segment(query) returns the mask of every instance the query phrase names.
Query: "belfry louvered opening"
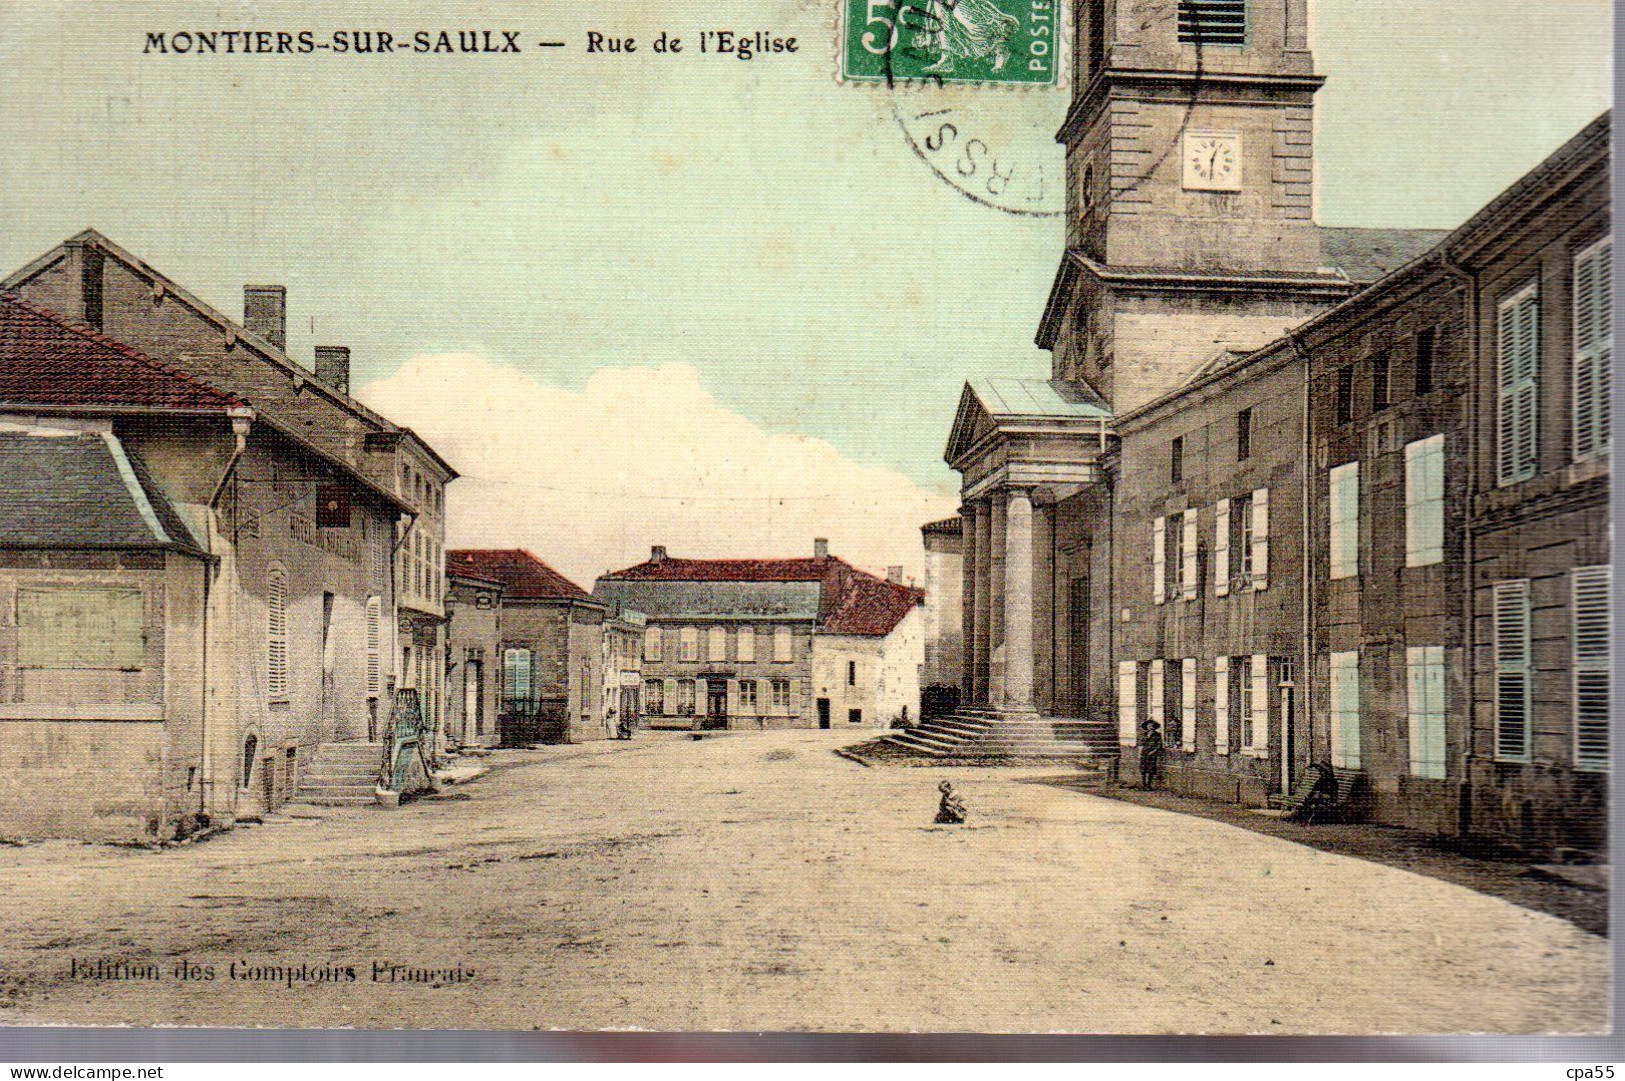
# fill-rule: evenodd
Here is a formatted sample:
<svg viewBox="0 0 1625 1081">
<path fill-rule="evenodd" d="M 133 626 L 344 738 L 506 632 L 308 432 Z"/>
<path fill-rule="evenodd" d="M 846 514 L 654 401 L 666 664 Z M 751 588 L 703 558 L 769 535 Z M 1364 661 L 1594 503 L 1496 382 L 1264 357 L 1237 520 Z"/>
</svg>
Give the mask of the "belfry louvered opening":
<svg viewBox="0 0 1625 1081">
<path fill-rule="evenodd" d="M 1178 8 L 1178 38 L 1180 42 L 1208 45 L 1243 46 L 1246 42 L 1247 19 L 1246 0 L 1180 0 Z"/>
</svg>

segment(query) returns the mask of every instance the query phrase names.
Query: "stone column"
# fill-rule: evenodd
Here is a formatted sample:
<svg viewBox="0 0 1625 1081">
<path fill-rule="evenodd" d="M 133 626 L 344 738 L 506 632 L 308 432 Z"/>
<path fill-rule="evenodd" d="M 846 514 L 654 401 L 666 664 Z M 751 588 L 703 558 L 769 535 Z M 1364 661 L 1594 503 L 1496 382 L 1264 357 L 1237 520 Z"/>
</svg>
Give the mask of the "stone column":
<svg viewBox="0 0 1625 1081">
<path fill-rule="evenodd" d="M 972 705 L 988 705 L 990 646 L 989 624 L 991 596 L 991 513 L 986 501 L 979 501 L 973 505 L 975 512 L 975 545 L 977 552 L 975 571 L 973 619 L 968 646 L 973 680 Z"/>
<path fill-rule="evenodd" d="M 1033 700 L 1033 511 L 1030 491 L 1018 488 L 1008 491 L 1006 515 L 1005 574 L 1003 596 L 1004 618 L 1004 652 L 1002 708 L 1015 712 L 1035 712 Z"/>
<path fill-rule="evenodd" d="M 987 701 L 996 708 L 1004 702 L 1004 652 L 1006 613 L 1005 602 L 1006 578 L 1007 510 L 1005 493 L 999 490 L 991 498 L 989 561 L 988 571 L 989 587 L 989 607 L 987 625 L 989 664 L 988 668 Z"/>
<path fill-rule="evenodd" d="M 962 705 L 970 705 L 976 701 L 977 681 L 974 645 L 976 630 L 976 601 L 977 563 L 980 558 L 977 533 L 978 505 L 968 502 L 960 508 L 961 527 L 962 588 L 960 685 Z"/>
</svg>

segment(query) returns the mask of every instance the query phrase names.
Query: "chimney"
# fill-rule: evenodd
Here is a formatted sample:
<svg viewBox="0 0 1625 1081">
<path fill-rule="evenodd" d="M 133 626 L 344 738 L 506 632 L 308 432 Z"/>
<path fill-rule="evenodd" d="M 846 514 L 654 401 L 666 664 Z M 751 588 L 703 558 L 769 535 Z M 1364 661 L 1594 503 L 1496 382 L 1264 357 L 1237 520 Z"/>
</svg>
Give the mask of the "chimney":
<svg viewBox="0 0 1625 1081">
<path fill-rule="evenodd" d="M 315 373 L 318 379 L 347 394 L 349 390 L 350 370 L 350 348 L 345 346 L 314 346 Z"/>
<path fill-rule="evenodd" d="M 904 581 L 903 576 L 903 567 L 899 565 L 888 566 L 886 578 L 889 583 L 901 585 Z"/>
<path fill-rule="evenodd" d="M 828 557 L 828 542 L 827 538 L 815 538 L 814 543 L 814 559 L 824 559 Z"/>
<path fill-rule="evenodd" d="M 665 546 L 661 545 L 655 545 L 651 547 L 651 552 L 649 562 L 653 564 L 659 564 L 666 560 L 667 556 L 667 550 Z"/>
<path fill-rule="evenodd" d="M 286 351 L 286 290 L 284 286 L 275 284 L 261 285 L 245 285 L 243 325 L 248 331 L 269 342 L 280 350 Z"/>
</svg>

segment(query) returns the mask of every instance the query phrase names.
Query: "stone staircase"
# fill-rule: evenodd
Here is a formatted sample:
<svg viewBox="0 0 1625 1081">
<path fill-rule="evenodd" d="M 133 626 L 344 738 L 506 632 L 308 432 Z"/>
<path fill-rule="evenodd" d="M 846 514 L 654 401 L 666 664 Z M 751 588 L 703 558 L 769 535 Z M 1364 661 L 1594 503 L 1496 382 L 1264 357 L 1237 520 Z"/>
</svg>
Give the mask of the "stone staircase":
<svg viewBox="0 0 1625 1081">
<path fill-rule="evenodd" d="M 910 729 L 887 733 L 882 739 L 914 753 L 940 758 L 985 758 L 1086 760 L 1101 766 L 1118 757 L 1118 735 L 1115 721 L 1046 717 L 1016 718 L 990 710 L 962 709 L 952 715 L 924 722 Z"/>
<path fill-rule="evenodd" d="M 374 790 L 383 753 L 383 744 L 364 742 L 323 743 L 301 780 L 294 802 L 323 805 L 369 805 L 375 802 Z"/>
</svg>

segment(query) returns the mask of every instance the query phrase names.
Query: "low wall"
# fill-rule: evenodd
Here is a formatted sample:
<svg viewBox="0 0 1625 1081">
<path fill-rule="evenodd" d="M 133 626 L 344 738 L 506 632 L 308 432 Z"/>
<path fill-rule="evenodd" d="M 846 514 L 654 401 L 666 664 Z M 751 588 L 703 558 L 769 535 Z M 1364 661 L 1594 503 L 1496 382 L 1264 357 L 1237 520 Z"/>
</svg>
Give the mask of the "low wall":
<svg viewBox="0 0 1625 1081">
<path fill-rule="evenodd" d="M 100 841 L 145 841 L 173 837 L 182 814 L 178 805 L 184 793 L 165 792 L 165 723 L 161 720 L 68 720 L 0 718 L 0 838 L 70 838 Z"/>
</svg>

